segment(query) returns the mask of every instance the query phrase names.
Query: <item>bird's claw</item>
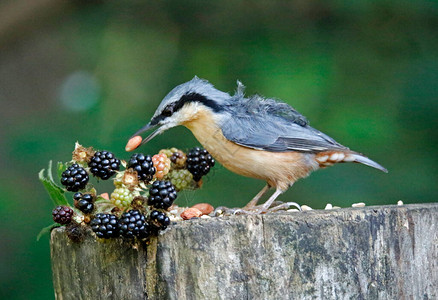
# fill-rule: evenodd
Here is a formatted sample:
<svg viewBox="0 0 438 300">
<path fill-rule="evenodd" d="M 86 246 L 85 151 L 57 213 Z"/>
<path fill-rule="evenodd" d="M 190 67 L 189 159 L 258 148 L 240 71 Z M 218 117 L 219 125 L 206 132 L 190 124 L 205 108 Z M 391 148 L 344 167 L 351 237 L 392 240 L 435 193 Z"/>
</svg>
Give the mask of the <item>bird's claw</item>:
<svg viewBox="0 0 438 300">
<path fill-rule="evenodd" d="M 286 202 L 270 208 L 266 211 L 269 212 L 276 212 L 282 210 L 287 210 L 291 207 L 295 207 L 300 211 L 302 211 L 301 206 L 298 204 L 294 202 Z"/>
<path fill-rule="evenodd" d="M 222 206 L 218 207 L 209 215 L 217 217 L 220 216 L 225 216 L 251 214 L 256 214 L 254 211 L 240 208 L 230 208 Z"/>
<path fill-rule="evenodd" d="M 222 206 L 216 208 L 210 215 L 218 217 L 219 216 L 244 215 L 256 215 L 277 212 L 281 210 L 287 210 L 291 207 L 296 207 L 301 212 L 301 207 L 297 203 L 293 202 L 280 203 L 276 202 L 277 205 L 273 207 L 266 207 L 263 205 L 254 206 L 249 208 L 248 207 L 240 208 L 229 208 Z"/>
</svg>

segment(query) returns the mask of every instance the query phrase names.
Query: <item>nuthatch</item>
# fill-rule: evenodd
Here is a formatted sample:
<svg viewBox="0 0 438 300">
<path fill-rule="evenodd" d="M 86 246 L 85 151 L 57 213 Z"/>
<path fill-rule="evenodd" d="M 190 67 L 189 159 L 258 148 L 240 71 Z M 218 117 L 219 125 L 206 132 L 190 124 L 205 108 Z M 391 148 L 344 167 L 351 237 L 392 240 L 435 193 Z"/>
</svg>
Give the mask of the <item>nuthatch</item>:
<svg viewBox="0 0 438 300">
<path fill-rule="evenodd" d="M 261 179 L 268 183 L 243 209 L 260 213 L 266 213 L 276 198 L 294 184 L 298 179 L 308 176 L 312 171 L 343 162 L 354 162 L 364 164 L 386 172 L 385 168 L 361 154 L 353 151 L 337 142 L 332 138 L 310 126 L 306 118 L 286 103 L 258 96 L 244 97 L 244 86 L 238 81 L 237 92 L 233 95 L 220 91 L 207 81 L 195 77 L 190 81 L 175 87 L 162 101 L 149 123 L 133 135 L 136 136 L 152 128 L 159 127 L 140 144 L 146 143 L 159 134 L 170 128 L 180 125 L 187 127 L 215 159 L 228 169 L 240 175 Z M 261 207 L 255 206 L 259 200 L 271 187 L 275 187 L 276 191 Z"/>
</svg>

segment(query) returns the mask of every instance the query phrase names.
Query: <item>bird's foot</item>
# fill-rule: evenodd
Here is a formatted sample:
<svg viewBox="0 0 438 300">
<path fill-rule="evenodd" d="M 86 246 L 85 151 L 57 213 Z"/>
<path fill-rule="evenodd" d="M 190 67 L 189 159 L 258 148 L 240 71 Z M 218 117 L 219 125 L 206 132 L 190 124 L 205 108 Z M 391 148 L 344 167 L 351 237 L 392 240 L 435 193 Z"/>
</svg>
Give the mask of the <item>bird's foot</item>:
<svg viewBox="0 0 438 300">
<path fill-rule="evenodd" d="M 274 202 L 275 206 L 266 207 L 265 204 L 251 207 L 237 208 L 229 208 L 222 206 L 216 208 L 210 215 L 215 216 L 246 215 L 256 215 L 277 212 L 283 210 L 287 210 L 292 207 L 296 207 L 300 212 L 301 210 L 300 205 L 294 202 L 288 202 L 284 203 L 280 202 Z"/>
<path fill-rule="evenodd" d="M 276 212 L 282 210 L 287 210 L 291 208 L 292 207 L 294 207 L 300 211 L 302 211 L 301 206 L 298 204 L 294 202 L 285 202 L 287 203 L 282 203 L 276 206 L 272 207 L 271 207 L 266 211 L 269 212 Z"/>
<path fill-rule="evenodd" d="M 210 215 L 211 216 L 217 216 L 215 217 L 222 216 L 241 215 L 254 215 L 258 214 L 255 207 L 247 209 L 241 208 L 230 208 L 222 206 L 221 206 L 215 209 Z"/>
</svg>

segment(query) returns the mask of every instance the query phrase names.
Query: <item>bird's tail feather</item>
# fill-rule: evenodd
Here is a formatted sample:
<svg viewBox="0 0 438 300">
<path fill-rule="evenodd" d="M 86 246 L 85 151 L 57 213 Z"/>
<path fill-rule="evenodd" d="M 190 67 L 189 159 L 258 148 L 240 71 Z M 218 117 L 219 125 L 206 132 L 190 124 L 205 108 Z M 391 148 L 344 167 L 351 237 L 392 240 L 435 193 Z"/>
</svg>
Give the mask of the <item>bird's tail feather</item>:
<svg viewBox="0 0 438 300">
<path fill-rule="evenodd" d="M 365 156 L 362 155 L 358 153 L 352 153 L 347 156 L 349 160 L 350 161 L 360 163 L 377 169 L 382 171 L 386 173 L 388 173 L 388 170 L 379 164 Z"/>
<path fill-rule="evenodd" d="M 388 172 L 387 169 L 365 156 L 359 153 L 348 150 L 349 151 L 329 151 L 323 152 L 316 154 L 315 158 L 321 168 L 327 167 L 332 165 L 336 163 L 353 162 L 364 164 L 382 171 L 386 173 Z"/>
</svg>

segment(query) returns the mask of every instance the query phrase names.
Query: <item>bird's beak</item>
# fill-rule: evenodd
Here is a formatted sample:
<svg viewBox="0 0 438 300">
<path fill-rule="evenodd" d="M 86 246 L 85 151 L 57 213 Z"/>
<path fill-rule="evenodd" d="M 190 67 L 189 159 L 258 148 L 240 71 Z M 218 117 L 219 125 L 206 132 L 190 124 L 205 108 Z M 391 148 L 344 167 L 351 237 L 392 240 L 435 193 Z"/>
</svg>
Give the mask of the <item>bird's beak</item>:
<svg viewBox="0 0 438 300">
<path fill-rule="evenodd" d="M 156 127 L 158 124 L 151 125 L 150 121 L 148 124 L 147 124 L 135 133 L 131 138 L 149 130 Z M 143 140 L 139 146 L 145 144 L 151 140 L 156 136 L 161 133 L 161 128 L 158 128 L 145 139 Z"/>
</svg>

